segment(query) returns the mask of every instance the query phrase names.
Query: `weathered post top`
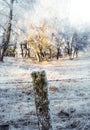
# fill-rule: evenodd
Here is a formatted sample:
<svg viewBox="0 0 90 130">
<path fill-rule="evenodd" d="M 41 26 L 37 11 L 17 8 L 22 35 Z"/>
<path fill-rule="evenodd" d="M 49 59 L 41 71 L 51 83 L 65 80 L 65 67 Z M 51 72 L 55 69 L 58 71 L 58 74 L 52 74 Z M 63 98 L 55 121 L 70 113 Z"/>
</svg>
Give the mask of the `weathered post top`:
<svg viewBox="0 0 90 130">
<path fill-rule="evenodd" d="M 47 78 L 46 78 L 46 74 L 45 71 L 41 71 L 41 72 L 40 71 L 34 71 L 34 72 L 32 72 L 31 76 L 32 76 L 33 82 L 36 86 L 40 81 L 43 82 L 44 85 L 47 85 Z M 34 87 L 36 87 L 34 86 Z M 40 84 L 39 84 L 40 85 Z M 39 86 L 40 87 L 40 86 Z M 42 87 L 43 87 L 43 86 Z"/>
</svg>

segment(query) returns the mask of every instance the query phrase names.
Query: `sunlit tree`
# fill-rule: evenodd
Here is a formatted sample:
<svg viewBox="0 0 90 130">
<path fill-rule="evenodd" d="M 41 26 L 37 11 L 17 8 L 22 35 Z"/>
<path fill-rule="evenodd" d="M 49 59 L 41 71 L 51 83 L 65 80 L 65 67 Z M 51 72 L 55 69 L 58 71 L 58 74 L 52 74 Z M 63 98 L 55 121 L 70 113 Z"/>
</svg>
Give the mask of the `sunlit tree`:
<svg viewBox="0 0 90 130">
<path fill-rule="evenodd" d="M 32 36 L 30 33 L 27 39 L 28 44 L 32 47 L 34 52 L 36 56 L 38 61 L 42 61 L 42 60 L 46 59 L 46 55 L 47 49 L 50 49 L 51 45 L 50 39 L 48 33 L 48 27 L 45 23 L 43 24 L 39 27 L 36 27 L 36 26 L 32 29 L 35 31 Z"/>
</svg>

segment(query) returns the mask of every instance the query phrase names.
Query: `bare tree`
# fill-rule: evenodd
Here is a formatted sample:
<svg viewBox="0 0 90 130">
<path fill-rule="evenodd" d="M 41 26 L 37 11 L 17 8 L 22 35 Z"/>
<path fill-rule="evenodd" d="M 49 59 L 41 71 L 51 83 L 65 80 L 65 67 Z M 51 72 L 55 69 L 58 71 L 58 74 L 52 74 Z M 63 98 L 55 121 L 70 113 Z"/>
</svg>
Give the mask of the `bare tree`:
<svg viewBox="0 0 90 130">
<path fill-rule="evenodd" d="M 64 41 L 65 39 L 63 35 L 58 33 L 54 34 L 55 33 L 52 33 L 52 37 L 55 43 L 55 48 L 57 49 L 57 53 L 56 56 L 58 61 L 59 57 L 62 57 L 63 56 L 62 51 L 62 46 L 64 45 Z"/>
<path fill-rule="evenodd" d="M 13 12 L 13 5 L 15 0 L 10 0 L 10 6 L 8 2 L 7 4 L 8 4 L 10 8 L 9 15 L 9 19 L 8 19 L 6 27 L 3 34 L 2 45 L 2 52 L 0 56 L 0 61 L 3 61 L 3 58 L 6 51 L 7 50 L 10 39 L 11 31 L 12 24 Z M 6 2 L 6 1 L 5 0 L 5 2 Z"/>
<path fill-rule="evenodd" d="M 1 51 L 0 57 L 0 61 L 3 61 L 3 58 L 8 47 L 11 37 L 12 25 L 12 21 L 14 17 L 13 18 L 14 4 L 15 2 L 18 3 L 19 6 L 21 6 L 21 8 L 25 8 L 26 4 L 27 5 L 30 7 L 31 7 L 31 3 L 33 3 L 37 0 L 26 0 L 28 1 L 22 0 L 24 1 L 20 0 L 8 0 L 10 1 L 6 0 L 3 0 L 4 4 L 5 2 L 5 7 L 7 5 L 8 10 L 9 8 L 9 14 L 8 15 L 3 13 L 0 13 L 1 14 L 5 17 L 7 17 L 6 20 L 7 21 L 5 26 L 4 29 L 2 25 L 1 24 L 0 26 L 2 26 L 3 30 L 2 42 Z M 22 30 L 20 29 L 19 29 L 20 31 Z"/>
<path fill-rule="evenodd" d="M 88 46 L 89 42 L 89 32 L 82 32 L 84 33 L 80 32 L 82 33 L 74 33 L 72 39 L 72 47 L 74 51 L 73 52 L 73 59 L 76 55 L 76 59 L 77 58 L 80 51 L 84 51 Z"/>
</svg>

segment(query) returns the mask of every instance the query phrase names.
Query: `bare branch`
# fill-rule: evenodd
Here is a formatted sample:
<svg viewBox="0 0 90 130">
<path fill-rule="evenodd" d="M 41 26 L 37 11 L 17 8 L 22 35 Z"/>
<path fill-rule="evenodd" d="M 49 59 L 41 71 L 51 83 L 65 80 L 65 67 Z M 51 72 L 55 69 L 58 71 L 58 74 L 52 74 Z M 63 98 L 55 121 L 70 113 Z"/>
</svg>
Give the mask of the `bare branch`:
<svg viewBox="0 0 90 130">
<path fill-rule="evenodd" d="M 10 6 L 10 5 L 6 0 L 2 0 L 8 5 L 9 8 Z"/>
<path fill-rule="evenodd" d="M 5 30 L 7 29 L 3 28 L 5 27 L 0 24 L 0 28 L 1 27 Z"/>
<path fill-rule="evenodd" d="M 13 33 L 15 33 L 16 35 L 20 35 L 13 29 L 11 29 Z"/>
<path fill-rule="evenodd" d="M 9 17 L 9 16 L 1 12 L 0 11 L 0 15 L 5 15 L 3 16 Z"/>
</svg>

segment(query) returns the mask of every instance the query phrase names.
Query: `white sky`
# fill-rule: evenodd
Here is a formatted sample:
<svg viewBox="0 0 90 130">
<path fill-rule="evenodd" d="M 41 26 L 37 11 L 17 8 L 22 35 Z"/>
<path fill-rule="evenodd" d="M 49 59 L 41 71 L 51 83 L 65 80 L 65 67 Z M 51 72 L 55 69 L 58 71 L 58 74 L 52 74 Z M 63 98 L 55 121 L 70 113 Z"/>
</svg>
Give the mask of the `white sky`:
<svg viewBox="0 0 90 130">
<path fill-rule="evenodd" d="M 83 27 L 89 25 L 90 25 L 90 15 L 89 17 L 90 9 L 90 0 L 35 0 L 39 2 L 36 3 L 38 4 L 34 6 L 35 8 L 35 12 L 32 11 L 30 7 L 30 10 L 28 9 L 27 8 L 24 15 L 24 11 L 22 14 L 20 13 L 23 17 L 19 16 L 18 15 L 19 23 L 24 23 L 27 25 L 29 25 L 30 21 L 33 25 L 33 22 L 37 22 L 41 20 L 46 19 L 50 20 L 50 18 L 54 18 L 56 17 L 60 20 L 65 19 L 66 22 L 70 22 L 72 26 L 81 27 L 79 26 Z M 14 10 L 17 11 L 14 13 L 18 14 L 19 9 Z M 22 18 L 23 20 L 23 22 L 22 22 Z"/>
<path fill-rule="evenodd" d="M 71 23 L 76 25 L 79 24 L 77 25 L 84 24 L 85 25 L 86 23 L 86 25 L 89 24 L 90 24 L 90 0 L 71 0 L 70 7 L 70 15 L 69 16 Z"/>
<path fill-rule="evenodd" d="M 61 19 L 68 18 L 69 18 L 70 22 L 73 26 L 77 26 L 86 25 L 90 24 L 90 15 L 89 17 L 90 9 L 90 0 L 39 0 L 40 4 L 38 4 L 38 7 L 36 9 L 36 18 L 39 19 L 46 18 L 57 17 Z"/>
<path fill-rule="evenodd" d="M 71 1 L 69 0 L 39 0 L 40 3 L 37 5 L 39 5 L 36 9 L 36 14 L 38 17 L 39 18 L 46 18 L 59 17 L 63 19 L 64 18 L 68 16 L 68 10 L 69 12 L 68 7 L 68 1 Z"/>
</svg>

